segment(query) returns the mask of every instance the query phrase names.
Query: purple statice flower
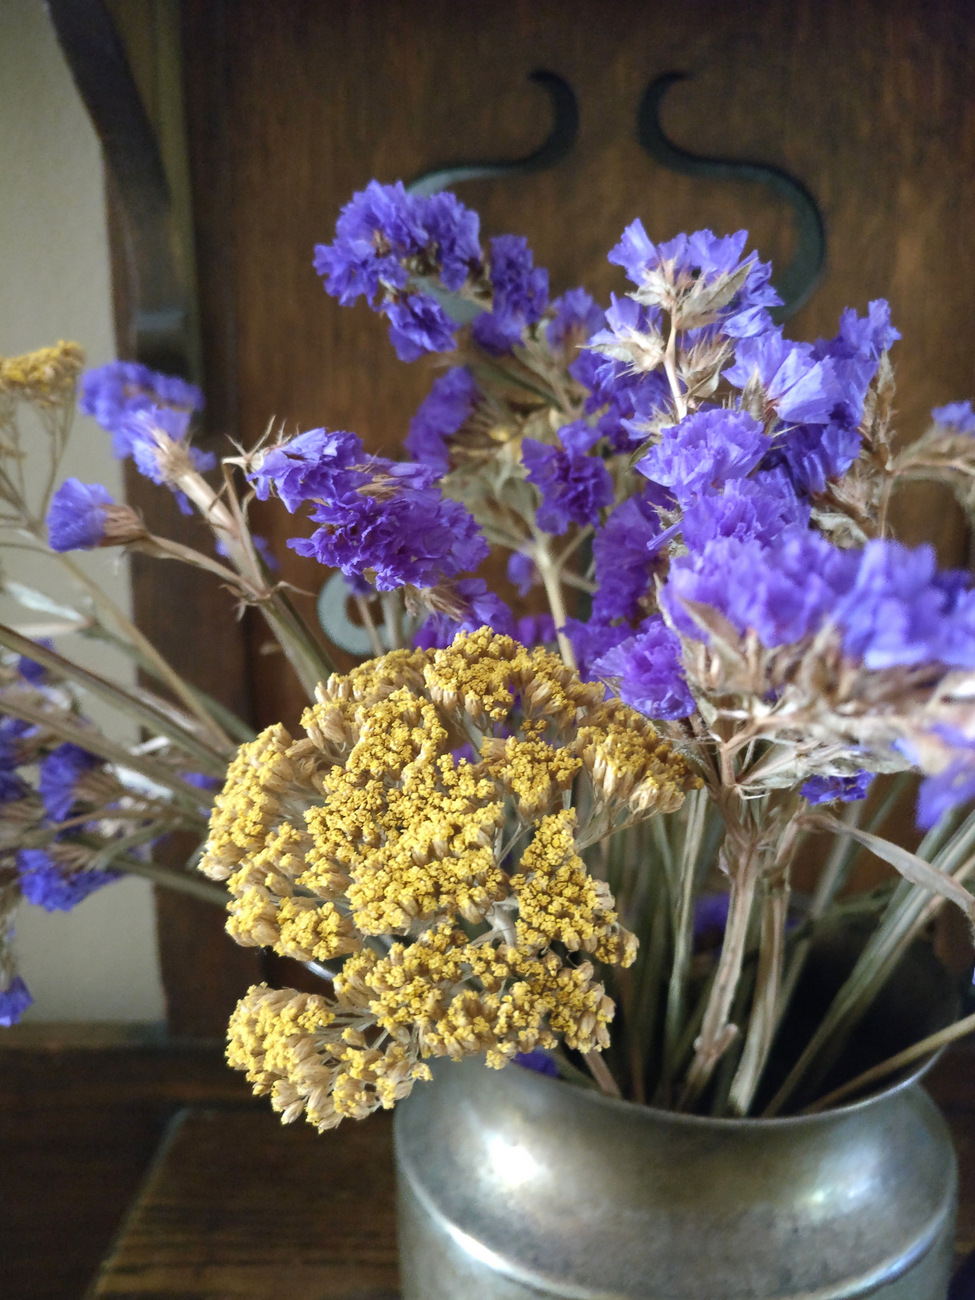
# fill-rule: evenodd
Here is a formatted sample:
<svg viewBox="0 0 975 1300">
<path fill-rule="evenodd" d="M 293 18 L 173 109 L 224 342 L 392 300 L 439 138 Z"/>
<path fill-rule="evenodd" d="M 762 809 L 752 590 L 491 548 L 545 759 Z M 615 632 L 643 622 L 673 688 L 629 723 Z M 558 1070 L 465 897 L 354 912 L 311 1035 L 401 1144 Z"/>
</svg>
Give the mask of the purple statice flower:
<svg viewBox="0 0 975 1300">
<path fill-rule="evenodd" d="M 428 238 L 427 248 L 435 264 L 439 266 L 441 283 L 447 290 L 456 291 L 461 288 L 472 271 L 479 269 L 481 260 L 479 218 L 477 213 L 467 208 L 451 192 L 441 191 L 422 200 L 421 214 Z"/>
<path fill-rule="evenodd" d="M 746 477 L 762 460 L 771 445 L 761 424 L 747 413 L 715 407 L 698 411 L 665 430 L 661 442 L 655 446 L 637 463 L 636 468 L 649 479 L 672 489 L 678 501 L 685 505 L 707 488 L 719 487 L 729 480 Z"/>
<path fill-rule="evenodd" d="M 70 910 L 96 890 L 118 879 L 120 874 L 116 871 L 84 870 L 67 873 L 62 870 L 47 851 L 42 849 L 23 849 L 17 852 L 17 863 L 21 893 L 28 901 L 49 911 Z"/>
<path fill-rule="evenodd" d="M 403 262 L 418 256 L 425 250 L 430 238 L 421 218 L 422 200 L 408 193 L 401 182 L 386 186 L 374 180 L 343 207 L 336 224 L 334 244 L 315 246 L 314 270 L 324 279 L 326 291 L 344 306 L 350 306 L 363 294 L 372 305 L 380 286 L 403 290 L 410 280 Z"/>
<path fill-rule="evenodd" d="M 600 510 L 611 505 L 614 497 L 613 482 L 603 462 L 595 457 L 542 443 L 534 439 L 525 438 L 522 442 L 522 459 L 527 471 L 527 480 L 539 488 L 542 500 L 536 515 L 538 526 L 551 534 L 563 534 L 571 524 L 584 525 L 597 522 Z"/>
<path fill-rule="evenodd" d="M 618 625 L 593 619 L 583 622 L 570 617 L 566 619 L 562 629 L 572 645 L 582 680 L 591 682 L 601 676 L 594 668 L 595 662 L 633 634 L 633 630 L 627 625 Z"/>
<path fill-rule="evenodd" d="M 867 771 L 862 771 L 851 776 L 815 776 L 806 781 L 801 788 L 800 794 L 814 805 L 836 801 L 851 802 L 861 800 L 866 796 L 875 774 Z"/>
<path fill-rule="evenodd" d="M 320 526 L 311 537 L 290 539 L 288 544 L 298 553 L 340 570 L 348 577 L 372 577 L 378 590 L 392 590 L 407 584 L 423 588 L 434 586 L 440 579 L 475 569 L 490 550 L 472 515 L 459 503 L 444 497 L 432 484 L 435 474 L 426 467 L 369 458 L 358 492 L 318 501 L 310 516 Z"/>
<path fill-rule="evenodd" d="M 136 412 L 124 418 L 119 426 L 119 436 L 126 440 L 127 450 L 139 472 L 157 484 L 172 486 L 172 472 L 168 463 L 175 444 L 185 443 L 190 419 L 188 412 L 159 407 Z M 185 444 L 183 450 L 196 472 L 204 473 L 215 468 L 216 460 L 213 453 L 205 452 Z M 183 513 L 191 513 L 187 504 L 180 502 Z"/>
<path fill-rule="evenodd" d="M 930 544 L 913 549 L 895 541 L 875 539 L 856 556 L 859 562 L 855 581 L 833 614 L 842 631 L 844 650 L 872 670 L 898 666 L 911 667 L 936 662 L 954 668 L 975 668 L 975 591 L 962 586 L 957 573 L 939 574 L 934 551 Z"/>
<path fill-rule="evenodd" d="M 542 613 L 535 615 L 525 615 L 518 619 L 515 625 L 514 638 L 524 645 L 530 647 L 540 645 L 546 645 L 556 640 L 556 631 L 554 619 L 551 614 Z"/>
<path fill-rule="evenodd" d="M 812 345 L 787 341 L 780 328 L 741 339 L 737 345 L 734 364 L 723 372 L 723 377 L 742 391 L 755 379 L 761 384 L 767 402 L 783 422 L 790 424 L 827 424 L 844 394 L 830 359 L 817 360 Z"/>
<path fill-rule="evenodd" d="M 316 428 L 301 434 L 290 441 L 266 452 L 255 470 L 248 476 L 259 500 L 267 500 L 272 490 L 278 495 L 288 510 L 293 513 L 302 503 L 321 497 L 341 497 L 354 493 L 363 482 L 362 475 L 353 469 L 366 459 L 361 440 L 353 433 Z"/>
<path fill-rule="evenodd" d="M 564 449 L 569 452 L 583 454 L 589 451 L 599 440 L 601 435 L 598 428 L 590 424 L 585 419 L 580 419 L 561 426 L 558 430 L 557 436 Z"/>
<path fill-rule="evenodd" d="M 575 288 L 567 291 L 551 304 L 552 318 L 547 326 L 546 335 L 549 345 L 553 350 L 565 346 L 567 342 L 580 344 L 591 337 L 604 323 L 604 312 L 595 302 L 591 295 L 582 288 Z"/>
<path fill-rule="evenodd" d="M 488 591 L 486 582 L 481 578 L 460 579 L 454 586 L 454 593 L 467 603 L 467 612 L 462 619 L 456 620 L 444 613 L 436 613 L 429 616 L 414 634 L 414 647 L 418 649 L 444 648 L 449 646 L 459 632 L 474 632 L 483 626 L 488 626 L 501 635 L 515 636 L 516 626 L 510 609 L 498 596 Z"/>
<path fill-rule="evenodd" d="M 106 508 L 115 504 L 111 495 L 102 485 L 82 483 L 78 478 L 69 478 L 53 494 L 47 516 L 48 539 L 52 550 L 61 553 L 76 549 L 92 549 L 99 545 L 105 534 Z"/>
<path fill-rule="evenodd" d="M 130 453 L 129 434 L 122 426 L 135 413 L 156 408 L 168 408 L 189 413 L 202 411 L 204 404 L 203 395 L 198 388 L 177 377 L 162 374 L 136 362 L 117 361 L 84 373 L 80 384 L 79 410 L 84 414 L 92 416 L 112 435 L 115 455 L 121 459 Z"/>
<path fill-rule="evenodd" d="M 492 310 L 477 317 L 472 327 L 473 337 L 479 345 L 492 354 L 501 354 L 521 342 L 524 329 L 540 320 L 548 303 L 548 274 L 546 270 L 534 267 L 532 253 L 525 239 L 519 236 L 503 235 L 491 239 L 490 276 L 493 293 Z"/>
<path fill-rule="evenodd" d="M 797 527 L 806 528 L 809 521 L 809 506 L 798 498 L 789 478 L 783 470 L 760 471 L 748 479 L 733 479 L 726 483 L 722 492 L 704 492 L 685 507 L 682 524 L 684 542 L 691 551 L 699 551 L 710 542 L 720 537 L 732 537 L 740 540 L 753 539 L 765 545 L 770 544 L 787 529 Z"/>
<path fill-rule="evenodd" d="M 49 753 L 41 762 L 38 787 L 48 816 L 54 821 L 61 821 L 68 817 L 75 802 L 77 785 L 81 777 L 100 764 L 101 760 L 79 746 L 69 742 L 64 742 Z"/>
<path fill-rule="evenodd" d="M 840 478 L 858 458 L 862 441 L 858 429 L 838 420 L 819 425 L 801 425 L 776 438 L 768 464 L 783 464 L 799 491 L 807 494 L 825 492 L 828 481 Z"/>
<path fill-rule="evenodd" d="M 349 307 L 363 294 L 372 305 L 380 288 L 397 291 L 407 288 L 413 269 L 408 264 L 420 258 L 425 273 L 438 270 L 445 289 L 460 289 L 471 265 L 480 266 L 479 220 L 476 213 L 464 207 L 451 193 L 440 193 L 425 198 L 408 193 L 401 181 L 387 186 L 374 180 L 344 206 L 337 221 L 334 244 L 315 246 L 314 270 L 324 279 L 327 292 Z"/>
<path fill-rule="evenodd" d="M 706 636 L 687 608 L 687 601 L 711 607 L 729 621 L 740 635 L 750 628 L 767 649 L 798 641 L 819 629 L 853 585 L 859 563 L 858 553 L 834 547 L 818 534 L 791 528 L 768 547 L 753 539 L 722 537 L 706 544 L 701 551 L 674 560 L 660 599 L 679 631 L 700 640 Z"/>
<path fill-rule="evenodd" d="M 834 418 L 855 428 L 862 417 L 864 399 L 879 367 L 881 357 L 902 335 L 891 325 L 889 304 L 883 298 L 869 302 L 867 316 L 860 317 L 854 309 L 847 309 L 841 314 L 838 336 L 830 340 L 819 339 L 812 350 L 816 359 L 828 359 L 838 384 L 838 403 L 833 413 Z"/>
<path fill-rule="evenodd" d="M 543 1049 L 536 1048 L 528 1052 L 516 1053 L 512 1058 L 512 1063 L 525 1069 L 555 1078 L 559 1077 L 558 1067 L 549 1053 Z"/>
<path fill-rule="evenodd" d="M 539 575 L 534 561 L 531 557 L 520 552 L 513 552 L 508 559 L 506 572 L 508 580 L 516 587 L 521 597 L 525 597 L 533 586 L 539 581 Z"/>
<path fill-rule="evenodd" d="M 936 423 L 947 427 L 959 433 L 971 435 L 975 433 L 975 414 L 971 401 L 960 401 L 934 408 L 931 413 L 931 417 Z"/>
<path fill-rule="evenodd" d="M 390 322 L 389 336 L 400 361 L 410 362 L 429 352 L 444 352 L 453 350 L 455 343 L 455 325 L 434 297 L 428 294 L 413 293 L 388 300 L 381 309 Z"/>
<path fill-rule="evenodd" d="M 975 761 L 970 753 L 954 760 L 938 774 L 926 778 L 921 784 L 918 792 L 917 823 L 920 829 L 929 830 L 946 814 L 955 808 L 975 798 Z"/>
<path fill-rule="evenodd" d="M 23 679 L 32 685 L 39 685 L 45 683 L 47 676 L 47 669 L 41 664 L 28 656 L 20 656 L 17 665 L 18 672 Z M 36 644 L 49 651 L 53 651 L 54 647 L 53 642 L 47 637 L 37 639 Z"/>
<path fill-rule="evenodd" d="M 0 992 L 0 1026 L 9 1027 L 19 1022 L 24 1012 L 33 1002 L 33 998 L 23 979 L 19 976 L 13 976 Z"/>
<path fill-rule="evenodd" d="M 608 622 L 618 619 L 632 620 L 637 617 L 641 600 L 647 593 L 653 559 L 649 549 L 650 543 L 660 534 L 661 526 L 659 516 L 646 491 L 618 505 L 604 525 L 596 530 L 593 542 L 596 587 L 592 607 L 593 618 L 598 622 Z"/>
<path fill-rule="evenodd" d="M 646 306 L 627 296 L 621 297 L 611 294 L 611 302 L 605 313 L 605 327 L 590 338 L 589 347 L 604 357 L 596 373 L 598 382 L 614 375 L 618 366 L 622 366 L 626 371 L 635 373 L 652 372 L 659 366 L 662 356 L 661 316 L 657 308 Z"/>
<path fill-rule="evenodd" d="M 411 422 L 405 445 L 412 458 L 429 466 L 441 475 L 447 473 L 449 466 L 449 456 L 446 440 L 458 431 L 473 411 L 479 394 L 477 384 L 467 367 L 455 367 L 436 379 L 428 395 L 421 404 Z"/>
<path fill-rule="evenodd" d="M 601 675 L 619 679 L 619 694 L 624 703 L 653 718 L 671 720 L 687 717 L 695 711 L 696 704 L 689 690 L 681 662 L 681 641 L 658 614 L 649 618 L 636 633 L 597 659 L 593 665 L 594 670 Z"/>
<path fill-rule="evenodd" d="M 772 264 L 760 262 L 754 252 L 743 258 L 748 235 L 744 230 L 720 238 L 707 229 L 680 235 L 665 243 L 655 244 L 648 237 L 641 221 L 637 219 L 626 228 L 620 241 L 609 253 L 607 260 L 622 267 L 645 301 L 661 301 L 675 290 L 694 291 L 734 275 L 747 263 L 749 270 L 741 287 L 720 313 L 721 330 L 731 337 L 743 337 L 765 331 L 772 322 L 767 309 L 782 303 L 770 282 Z"/>
</svg>

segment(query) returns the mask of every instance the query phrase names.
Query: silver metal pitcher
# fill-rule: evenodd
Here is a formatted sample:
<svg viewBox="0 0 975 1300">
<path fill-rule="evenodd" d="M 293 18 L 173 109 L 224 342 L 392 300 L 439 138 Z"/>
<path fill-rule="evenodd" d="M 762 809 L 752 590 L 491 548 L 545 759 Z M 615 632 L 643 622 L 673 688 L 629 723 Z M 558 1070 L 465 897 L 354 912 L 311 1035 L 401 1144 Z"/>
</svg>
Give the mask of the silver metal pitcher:
<svg viewBox="0 0 975 1300">
<path fill-rule="evenodd" d="M 945 1300 L 949 1281 L 957 1196 L 957 1163 L 946 1124 L 914 1075 L 858 1104 L 803 1118 L 724 1120 L 685 1116 L 615 1100 L 512 1065 L 498 1073 L 471 1060 L 437 1063 L 433 1084 L 419 1086 L 395 1113 L 403 1300 L 522 1300 L 561 1297 L 577 1300 L 754 1300 Z"/>
</svg>

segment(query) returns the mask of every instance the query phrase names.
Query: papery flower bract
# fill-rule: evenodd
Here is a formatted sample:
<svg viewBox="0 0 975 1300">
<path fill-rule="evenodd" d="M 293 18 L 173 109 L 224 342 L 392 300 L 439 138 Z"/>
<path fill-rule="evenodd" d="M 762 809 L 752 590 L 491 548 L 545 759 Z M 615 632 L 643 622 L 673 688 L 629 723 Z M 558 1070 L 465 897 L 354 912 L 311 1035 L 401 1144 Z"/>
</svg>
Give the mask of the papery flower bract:
<svg viewBox="0 0 975 1300">
<path fill-rule="evenodd" d="M 971 401 L 960 401 L 934 408 L 931 412 L 932 419 L 938 424 L 942 425 L 962 434 L 975 434 L 975 414 Z"/>
<path fill-rule="evenodd" d="M 612 504 L 614 493 L 612 480 L 603 462 L 596 457 L 556 447 L 525 437 L 522 441 L 522 460 L 528 472 L 526 478 L 540 489 L 541 501 L 536 516 L 539 527 L 555 535 L 563 534 L 571 523 L 582 525 L 596 523 L 600 510 Z"/>
<path fill-rule="evenodd" d="M 800 791 L 801 795 L 814 805 L 836 801 L 853 802 L 865 798 L 875 774 L 871 772 L 863 771 L 851 776 L 814 776 L 803 784 Z"/>
<path fill-rule="evenodd" d="M 754 252 L 742 258 L 748 237 L 747 230 L 719 238 L 707 229 L 680 235 L 665 243 L 653 244 L 638 218 L 626 228 L 619 243 L 608 253 L 608 261 L 623 267 L 629 279 L 638 286 L 637 299 L 689 317 L 684 328 L 719 320 L 722 331 L 730 337 L 743 337 L 765 331 L 772 322 L 767 309 L 782 302 L 770 283 L 771 264 L 760 262 Z M 737 275 L 742 277 L 736 291 L 725 301 L 714 302 L 722 282 L 730 284 Z"/>
<path fill-rule="evenodd" d="M 740 340 L 736 348 L 734 364 L 721 373 L 726 380 L 743 390 L 755 381 L 761 385 L 766 401 L 782 421 L 795 424 L 826 424 L 844 395 L 831 361 L 816 359 L 812 345 L 785 340 L 780 328 Z"/>
<path fill-rule="evenodd" d="M 106 506 L 115 505 L 111 495 L 101 484 L 86 484 L 75 478 L 69 478 L 53 493 L 47 517 L 48 538 L 51 549 L 61 553 L 77 549 L 91 549 L 98 546 L 105 534 Z"/>
<path fill-rule="evenodd" d="M 853 584 L 859 564 L 859 555 L 832 546 L 817 534 L 791 528 L 768 547 L 753 539 L 719 538 L 706 544 L 700 552 L 674 560 L 660 599 L 678 629 L 690 637 L 706 640 L 706 634 L 686 608 L 685 601 L 709 606 L 725 617 L 740 635 L 751 628 L 767 649 L 795 642 L 818 630 Z"/>
<path fill-rule="evenodd" d="M 435 380 L 428 395 L 421 404 L 411 422 L 405 445 L 412 458 L 429 466 L 444 475 L 449 469 L 449 453 L 445 441 L 460 429 L 471 413 L 479 395 L 478 386 L 467 367 L 455 367 Z"/>
<path fill-rule="evenodd" d="M 9 1027 L 19 1022 L 24 1012 L 33 1002 L 33 998 L 21 976 L 13 976 L 4 988 L 0 989 L 0 1026 Z"/>
<path fill-rule="evenodd" d="M 637 463 L 636 468 L 648 478 L 670 488 L 682 504 L 694 498 L 705 488 L 720 486 L 730 479 L 745 477 L 759 464 L 771 444 L 761 424 L 747 413 L 711 408 L 698 411 L 665 430 L 661 442 L 655 446 Z"/>
<path fill-rule="evenodd" d="M 326 290 L 344 306 L 352 305 L 362 294 L 372 303 L 381 284 L 400 289 L 406 287 L 409 277 L 402 260 L 417 256 L 425 247 L 428 237 L 420 216 L 420 200 L 406 191 L 401 181 L 388 186 L 374 180 L 362 191 L 357 192 L 342 209 L 336 224 L 336 238 L 333 244 L 315 246 L 314 269 L 325 281 Z"/>
<path fill-rule="evenodd" d="M 503 353 L 521 342 L 524 329 L 540 320 L 548 303 L 548 274 L 546 270 L 534 267 L 532 252 L 523 236 L 503 235 L 491 239 L 490 276 L 493 293 L 492 310 L 477 316 L 472 327 L 473 337 L 485 350 L 493 354 Z"/>
<path fill-rule="evenodd" d="M 38 787 L 48 815 L 53 821 L 61 821 L 69 816 L 76 797 L 75 790 L 81 777 L 99 765 L 100 759 L 72 742 L 62 742 L 41 761 Z"/>
<path fill-rule="evenodd" d="M 593 666 L 601 657 L 632 635 L 632 628 L 626 624 L 598 621 L 594 618 L 586 623 L 570 617 L 566 619 L 562 629 L 572 645 L 581 679 L 587 682 L 598 679 L 599 674 Z"/>
<path fill-rule="evenodd" d="M 750 478 L 729 480 L 721 492 L 705 492 L 685 505 L 681 529 L 685 543 L 691 551 L 700 550 L 709 542 L 721 537 L 733 537 L 740 540 L 753 539 L 768 546 L 787 529 L 808 526 L 810 508 L 798 498 L 787 475 L 781 471 L 760 471 Z"/>
<path fill-rule="evenodd" d="M 769 463 L 779 462 L 784 464 L 797 488 L 806 493 L 823 493 L 829 480 L 840 479 L 859 456 L 862 440 L 857 428 L 834 421 L 819 425 L 801 425 L 776 438 Z"/>
<path fill-rule="evenodd" d="M 874 539 L 863 550 L 853 586 L 834 612 L 837 623 L 842 628 L 844 649 L 871 670 L 932 663 L 961 668 L 975 668 L 975 593 L 948 574 L 939 574 L 933 548 L 926 544 L 912 550 L 897 541 Z"/>
<path fill-rule="evenodd" d="M 23 849 L 17 852 L 17 865 L 21 892 L 28 901 L 49 911 L 69 911 L 98 889 L 119 879 L 119 872 L 100 870 L 80 870 L 68 872 L 62 869 L 45 849 Z"/>
<path fill-rule="evenodd" d="M 650 717 L 668 720 L 685 718 L 695 711 L 696 703 L 688 687 L 681 661 L 681 646 L 679 637 L 668 628 L 660 616 L 652 616 L 630 637 L 595 661 L 593 668 L 598 674 L 619 679 L 619 695 L 624 702 Z"/>
<path fill-rule="evenodd" d="M 248 476 L 259 500 L 267 500 L 273 489 L 292 514 L 304 502 L 321 497 L 342 497 L 355 491 L 362 482 L 362 476 L 350 470 L 366 458 L 361 441 L 354 433 L 317 428 L 298 435 L 289 441 L 264 452 Z"/>
<path fill-rule="evenodd" d="M 592 615 L 595 622 L 609 622 L 616 619 L 631 620 L 638 615 L 640 601 L 648 591 L 650 571 L 653 561 L 648 544 L 662 532 L 659 516 L 647 493 L 643 492 L 623 502 L 608 517 L 605 524 L 596 530 L 593 542 L 596 588 L 593 598 Z"/>
<path fill-rule="evenodd" d="M 434 473 L 425 466 L 399 464 L 371 458 L 368 469 L 389 479 L 378 489 L 368 475 L 362 475 L 362 487 L 356 493 L 332 500 L 318 501 L 311 512 L 312 520 L 321 525 L 310 538 L 292 538 L 288 543 L 296 552 L 342 570 L 348 576 L 375 575 L 375 585 L 381 592 L 409 584 L 419 587 L 433 587 L 440 579 L 475 569 L 490 551 L 471 514 L 459 503 L 444 497 L 431 484 Z M 411 482 L 405 471 L 413 471 Z"/>
<path fill-rule="evenodd" d="M 550 348 L 555 349 L 571 341 L 578 345 L 591 337 L 604 323 L 604 313 L 588 292 L 581 288 L 573 288 L 551 303 L 552 317 L 545 332 Z"/>
<path fill-rule="evenodd" d="M 427 294 L 414 293 L 388 300 L 381 309 L 390 322 L 389 336 L 400 361 L 410 362 L 429 352 L 445 352 L 454 349 L 456 327 L 436 299 Z"/>
</svg>

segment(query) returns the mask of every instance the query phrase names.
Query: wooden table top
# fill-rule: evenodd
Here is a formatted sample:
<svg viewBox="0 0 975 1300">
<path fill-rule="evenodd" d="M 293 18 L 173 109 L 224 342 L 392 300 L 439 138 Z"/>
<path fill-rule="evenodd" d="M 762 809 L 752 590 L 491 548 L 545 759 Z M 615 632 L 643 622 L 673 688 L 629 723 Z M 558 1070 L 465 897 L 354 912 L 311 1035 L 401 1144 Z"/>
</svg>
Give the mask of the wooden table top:
<svg viewBox="0 0 975 1300">
<path fill-rule="evenodd" d="M 391 1115 L 379 1114 L 365 1123 L 347 1122 L 324 1136 L 302 1122 L 283 1127 L 272 1111 L 192 1109 L 177 1115 L 111 1252 L 89 1290 L 88 1297 L 140 1300 L 220 1300 L 243 1296 L 255 1300 L 397 1300 L 397 1284 Z"/>
<path fill-rule="evenodd" d="M 88 1300 L 235 1300 L 397 1300 L 397 1281 L 391 1115 L 381 1113 L 362 1123 L 348 1122 L 322 1136 L 304 1122 L 284 1127 L 270 1110 L 195 1108 L 185 1110 L 176 1118 L 110 1254 L 88 1292 Z M 943 1107 L 957 1144 L 961 1171 L 961 1200 L 957 1241 L 959 1258 L 975 1250 L 975 1090 L 972 1083 L 973 1051 L 961 1049 L 949 1054 L 931 1075 L 930 1090 Z"/>
</svg>

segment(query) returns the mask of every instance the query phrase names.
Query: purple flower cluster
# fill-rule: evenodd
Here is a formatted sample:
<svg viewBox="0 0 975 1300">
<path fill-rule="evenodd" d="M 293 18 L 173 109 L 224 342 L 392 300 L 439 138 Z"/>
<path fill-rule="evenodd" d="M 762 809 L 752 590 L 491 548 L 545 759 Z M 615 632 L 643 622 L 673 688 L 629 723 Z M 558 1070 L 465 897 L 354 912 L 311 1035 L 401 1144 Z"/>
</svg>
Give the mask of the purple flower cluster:
<svg viewBox="0 0 975 1300">
<path fill-rule="evenodd" d="M 660 518 L 647 490 L 621 503 L 596 532 L 593 543 L 595 566 L 596 590 L 593 597 L 592 616 L 598 622 L 609 622 L 616 619 L 631 620 L 638 616 L 640 602 L 647 592 L 653 559 L 649 546 L 661 533 Z"/>
<path fill-rule="evenodd" d="M 754 253 L 743 257 L 748 235 L 744 230 L 725 237 L 716 237 L 709 229 L 680 235 L 665 243 L 653 244 L 638 218 L 626 228 L 620 241 L 608 255 L 609 262 L 622 266 L 628 277 L 638 288 L 642 301 L 679 305 L 682 297 L 691 302 L 705 289 L 723 279 L 729 280 L 748 266 L 744 281 L 729 303 L 718 310 L 721 330 L 729 337 L 743 338 L 767 330 L 771 324 L 768 308 L 779 305 L 781 301 L 770 283 L 771 265 L 761 263 Z"/>
<path fill-rule="evenodd" d="M 505 235 L 491 239 L 490 266 L 490 279 L 493 292 L 492 310 L 477 317 L 473 325 L 473 336 L 480 346 L 493 355 L 504 353 L 521 342 L 524 329 L 540 320 L 548 304 L 548 274 L 546 270 L 534 267 L 532 253 L 525 239 L 519 236 Z"/>
<path fill-rule="evenodd" d="M 448 438 L 459 430 L 473 411 L 479 392 L 476 382 L 466 367 L 456 367 L 436 379 L 428 395 L 421 404 L 411 422 L 405 445 L 412 458 L 425 464 L 442 476 L 449 470 Z"/>
<path fill-rule="evenodd" d="M 600 511 L 612 505 L 614 494 L 612 479 L 602 461 L 581 451 L 552 446 L 526 437 L 522 443 L 522 459 L 527 471 L 527 480 L 540 488 L 541 500 L 536 516 L 539 527 L 555 535 L 563 534 L 571 523 L 582 525 L 597 523 Z"/>
<path fill-rule="evenodd" d="M 100 544 L 105 534 L 106 508 L 115 504 L 109 492 L 101 484 L 86 484 L 75 478 L 68 478 L 52 496 L 47 518 L 49 544 L 54 551 L 63 552 L 78 549 L 92 549 Z"/>
<path fill-rule="evenodd" d="M 117 361 L 87 372 L 82 378 L 79 410 L 93 416 L 111 435 L 114 455 L 120 459 L 131 457 L 139 471 L 153 481 L 173 487 L 180 509 L 190 514 L 190 507 L 185 497 L 170 481 L 166 470 L 172 446 L 179 444 L 183 455 L 197 472 L 206 472 L 215 466 L 215 457 L 188 445 L 188 430 L 192 415 L 203 409 L 204 399 L 198 388 L 176 377 L 157 373 L 138 363 Z"/>
<path fill-rule="evenodd" d="M 390 338 L 401 360 L 410 361 L 427 352 L 447 351 L 453 347 L 456 326 L 433 295 L 420 289 L 419 280 L 435 277 L 448 292 L 460 289 L 471 273 L 481 271 L 479 218 L 448 192 L 422 197 L 408 193 L 400 181 L 388 186 L 373 181 L 341 210 L 333 244 L 316 246 L 314 265 L 328 292 L 346 307 L 362 296 L 390 320 Z M 375 301 L 380 291 L 383 296 L 377 308 Z"/>
<path fill-rule="evenodd" d="M 101 760 L 82 748 L 70 742 L 65 742 L 55 748 L 43 760 L 40 766 L 38 787 L 48 816 L 55 822 L 63 821 L 69 816 L 75 803 L 78 782 L 84 775 L 98 766 Z"/>
<path fill-rule="evenodd" d="M 70 910 L 95 891 L 119 878 L 119 872 L 99 870 L 64 871 L 47 851 L 42 849 L 23 849 L 16 854 L 20 888 L 24 898 L 48 911 Z"/>
<path fill-rule="evenodd" d="M 944 426 L 956 432 L 968 435 L 975 435 L 975 414 L 971 401 L 961 401 L 952 403 L 933 409 L 931 413 L 932 418 L 936 423 Z"/>
<path fill-rule="evenodd" d="M 832 776 L 815 776 L 805 782 L 801 788 L 801 794 L 813 805 L 837 801 L 848 802 L 856 801 L 865 798 L 875 774 L 864 771 L 848 777 Z"/>
<path fill-rule="evenodd" d="M 593 668 L 602 676 L 619 678 L 619 693 L 624 702 L 653 718 L 673 720 L 689 716 L 697 706 L 688 688 L 681 662 L 681 641 L 666 625 L 660 616 L 651 616 L 634 636 L 628 638 L 596 660 Z"/>
<path fill-rule="evenodd" d="M 391 590 L 407 584 L 425 588 L 478 566 L 490 549 L 465 506 L 443 497 L 434 484 L 438 473 L 427 465 L 397 462 L 364 454 L 360 440 L 354 434 L 315 429 L 269 451 L 250 476 L 259 498 L 265 500 L 273 489 L 291 512 L 310 501 L 312 521 L 320 525 L 310 538 L 291 538 L 288 544 L 300 554 L 341 570 L 348 578 L 370 578 L 379 590 Z"/>
<path fill-rule="evenodd" d="M 24 1012 L 33 1002 L 33 998 L 21 976 L 13 976 L 0 992 L 0 1026 L 9 1027 L 19 1022 Z"/>
<path fill-rule="evenodd" d="M 500 634 L 522 639 L 510 609 L 499 597 L 489 591 L 483 578 L 461 579 L 454 584 L 453 593 L 468 606 L 465 614 L 459 621 L 444 613 L 434 613 L 426 619 L 414 635 L 414 646 L 419 649 L 443 648 L 449 645 L 458 633 L 475 631 L 483 626 L 488 626 Z"/>
<path fill-rule="evenodd" d="M 587 291 L 581 288 L 569 290 L 551 304 L 552 315 L 546 329 L 547 340 L 551 349 L 576 347 L 587 340 L 603 326 L 605 318 L 602 310 Z"/>
<path fill-rule="evenodd" d="M 729 480 L 743 478 L 758 466 L 769 449 L 770 441 L 759 422 L 746 413 L 718 408 L 708 408 L 699 411 L 665 430 L 662 440 L 638 462 L 636 468 L 648 478 L 671 489 L 679 503 L 686 505 L 707 489 L 721 487 Z"/>
</svg>

